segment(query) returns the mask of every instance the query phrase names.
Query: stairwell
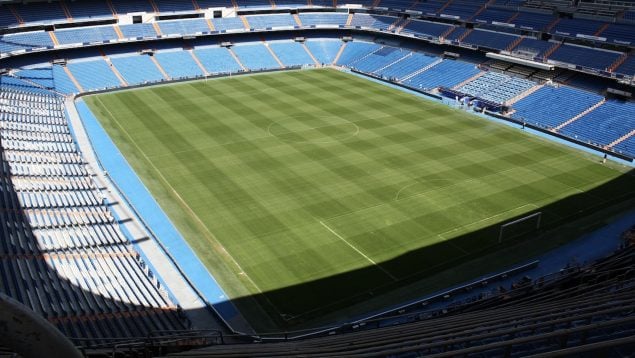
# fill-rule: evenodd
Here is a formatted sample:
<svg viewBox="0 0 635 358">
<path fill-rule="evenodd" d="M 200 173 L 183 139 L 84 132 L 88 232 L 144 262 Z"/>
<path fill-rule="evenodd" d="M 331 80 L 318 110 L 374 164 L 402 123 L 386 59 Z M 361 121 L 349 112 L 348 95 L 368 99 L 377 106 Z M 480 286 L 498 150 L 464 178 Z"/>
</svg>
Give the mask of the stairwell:
<svg viewBox="0 0 635 358">
<path fill-rule="evenodd" d="M 313 61 L 316 66 L 321 66 L 321 64 L 311 52 L 307 45 L 303 41 L 302 46 L 307 53 Z"/>
<path fill-rule="evenodd" d="M 564 127 L 576 121 L 582 117 L 596 109 L 606 102 L 606 99 L 603 99 L 597 103 L 589 108 L 570 119 L 562 123 L 554 128 L 553 131 L 558 131 Z"/>
<path fill-rule="evenodd" d="M 171 80 L 170 79 L 169 75 L 165 71 L 160 64 L 156 59 L 154 56 L 149 56 L 149 57 L 151 60 L 156 66 L 161 73 L 164 78 L 164 79 L 169 80 Z"/>
<path fill-rule="evenodd" d="M 351 26 L 353 18 L 354 13 L 349 13 L 347 20 L 345 25 L 347 26 Z"/>
<path fill-rule="evenodd" d="M 240 18 L 243 23 L 245 30 L 250 30 L 251 28 L 251 27 L 248 21 L 244 15 L 240 15 Z"/>
<path fill-rule="evenodd" d="M 403 18 L 399 18 L 393 22 L 387 29 L 388 31 L 392 31 L 395 27 L 397 27 L 399 23 L 403 20 L 404 20 Z"/>
<path fill-rule="evenodd" d="M 594 35 L 594 36 L 598 37 L 609 27 L 609 23 L 605 23 L 598 29 Z"/>
<path fill-rule="evenodd" d="M 66 17 L 68 22 L 73 22 L 73 19 L 72 14 L 70 11 L 70 10 L 66 4 L 65 1 L 60 1 L 60 5 Z"/>
<path fill-rule="evenodd" d="M 480 71 L 480 72 L 471 77 L 452 87 L 453 90 L 456 90 L 469 83 L 479 78 L 487 73 L 486 71 Z"/>
<path fill-rule="evenodd" d="M 454 0 L 448 0 L 437 12 L 437 14 L 439 14 L 443 12 L 453 1 Z"/>
<path fill-rule="evenodd" d="M 513 14 L 510 18 L 505 21 L 507 23 L 512 23 L 520 14 L 520 12 L 517 12 Z"/>
<path fill-rule="evenodd" d="M 376 73 L 381 71 L 404 60 L 407 58 L 411 57 L 413 54 L 414 53 L 410 52 L 409 53 L 402 57 L 380 68 L 374 71 L 373 73 Z"/>
<path fill-rule="evenodd" d="M 71 81 L 76 87 L 80 92 L 82 92 L 84 91 L 82 87 L 70 70 L 67 66 L 62 66 L 62 67 Z"/>
<path fill-rule="evenodd" d="M 413 9 L 422 1 L 418 0 L 416 0 L 410 5 L 411 6 L 407 8 L 410 10 Z"/>
<path fill-rule="evenodd" d="M 110 58 L 106 56 L 106 55 L 100 47 L 99 51 L 102 56 L 104 60 L 108 65 L 111 70 L 119 80 L 121 85 L 126 88 L 128 85 L 126 81 L 118 70 L 114 65 L 110 59 Z"/>
<path fill-rule="evenodd" d="M 563 43 L 557 43 L 548 50 L 544 53 L 543 57 L 546 59 L 554 53 L 562 44 Z"/>
<path fill-rule="evenodd" d="M 298 26 L 302 27 L 303 25 L 301 21 L 301 19 L 300 19 L 298 14 L 293 14 L 293 17 L 295 22 Z"/>
<path fill-rule="evenodd" d="M 491 0 L 481 6 L 469 19 L 469 20 L 473 20 L 474 19 L 479 15 L 493 3 L 495 3 L 495 0 Z"/>
<path fill-rule="evenodd" d="M 216 31 L 214 26 L 211 20 L 212 19 L 206 18 L 206 22 L 208 27 L 210 30 L 210 31 L 214 32 Z"/>
<path fill-rule="evenodd" d="M 192 0 L 192 4 L 194 8 L 196 11 L 200 11 L 201 9 L 197 1 L 196 0 Z"/>
<path fill-rule="evenodd" d="M 522 35 L 512 42 L 505 50 L 509 52 L 510 52 L 515 48 L 524 40 L 525 36 L 523 35 Z"/>
<path fill-rule="evenodd" d="M 544 87 L 544 84 L 540 84 L 534 86 L 522 93 L 516 96 L 509 100 L 504 104 L 508 105 L 512 105 L 519 101 L 535 92 L 541 88 Z"/>
<path fill-rule="evenodd" d="M 57 46 L 59 45 L 59 42 L 54 32 L 55 31 L 49 31 L 48 33 L 54 45 Z"/>
<path fill-rule="evenodd" d="M 374 0 L 371 6 L 374 7 L 379 7 L 379 5 L 381 1 L 382 0 Z"/>
<path fill-rule="evenodd" d="M 158 23 L 157 22 L 153 22 L 152 24 L 154 29 L 158 36 L 161 36 L 162 34 L 161 30 Z"/>
<path fill-rule="evenodd" d="M 396 33 L 400 33 L 412 20 L 409 18 L 408 18 L 400 25 L 396 31 Z"/>
<path fill-rule="evenodd" d="M 201 70 L 205 76 L 208 76 L 209 74 L 207 70 L 204 66 L 200 61 L 193 50 L 194 49 L 189 49 L 188 51 L 193 59 L 197 65 Z"/>
<path fill-rule="evenodd" d="M 17 11 L 12 5 L 9 4 L 5 6 L 7 6 L 20 25 L 24 24 L 24 20 L 21 17 Z"/>
<path fill-rule="evenodd" d="M 236 0 L 231 0 L 232 5 L 236 11 L 237 8 L 238 10 L 238 4 Z"/>
<path fill-rule="evenodd" d="M 418 70 L 401 78 L 398 82 L 402 83 L 408 80 L 413 77 L 418 75 L 430 69 L 443 61 L 444 60 L 439 58 L 433 62 Z"/>
<path fill-rule="evenodd" d="M 228 47 L 227 49 L 230 54 L 239 65 L 243 71 L 249 71 L 249 69 L 242 64 L 238 57 L 232 49 Z"/>
<path fill-rule="evenodd" d="M 624 141 L 631 137 L 635 136 L 635 128 L 628 133 L 614 141 L 607 145 L 605 148 L 611 148 Z"/>
<path fill-rule="evenodd" d="M 460 36 L 456 39 L 456 41 L 461 42 L 475 30 L 473 29 L 469 29 Z"/>
<path fill-rule="evenodd" d="M 268 43 L 263 40 L 263 44 L 267 49 L 272 56 L 281 68 L 285 68 L 286 67 L 281 61 L 275 53 L 270 47 Z"/>
<path fill-rule="evenodd" d="M 115 18 L 117 19 L 118 17 L 118 15 L 114 6 L 111 0 L 106 0 L 107 5 Z"/>
<path fill-rule="evenodd" d="M 114 24 L 113 27 L 116 33 L 119 40 L 121 40 L 125 38 L 120 28 L 117 24 Z"/>
<path fill-rule="evenodd" d="M 613 72 L 614 71 L 620 66 L 624 63 L 629 56 L 627 53 L 624 53 L 617 59 L 614 62 L 608 69 L 609 72 Z"/>
<path fill-rule="evenodd" d="M 148 0 L 152 7 L 154 12 L 158 14 L 159 13 L 159 9 L 157 5 L 154 0 Z"/>
<path fill-rule="evenodd" d="M 451 27 L 439 36 L 439 40 L 442 42 L 458 27 L 453 26 Z"/>
<path fill-rule="evenodd" d="M 332 64 L 336 65 L 338 61 L 344 51 L 345 47 L 346 49 L 347 42 L 344 42 L 341 46 L 336 55 L 334 59 Z"/>
<path fill-rule="evenodd" d="M 271 8 L 276 8 L 276 4 L 275 4 L 274 0 L 269 0 L 269 1 Z"/>
<path fill-rule="evenodd" d="M 561 18 L 557 18 L 554 20 L 549 24 L 548 24 L 544 30 L 546 32 L 550 32 L 561 20 Z"/>
</svg>

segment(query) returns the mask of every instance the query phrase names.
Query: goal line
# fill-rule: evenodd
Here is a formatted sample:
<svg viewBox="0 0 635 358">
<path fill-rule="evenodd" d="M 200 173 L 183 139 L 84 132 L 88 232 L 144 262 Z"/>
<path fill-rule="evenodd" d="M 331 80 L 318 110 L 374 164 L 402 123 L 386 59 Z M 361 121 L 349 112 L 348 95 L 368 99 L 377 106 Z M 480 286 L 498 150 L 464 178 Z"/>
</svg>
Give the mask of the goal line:
<svg viewBox="0 0 635 358">
<path fill-rule="evenodd" d="M 507 223 L 501 225 L 499 233 L 499 237 L 498 240 L 499 244 L 502 243 L 503 238 L 504 234 L 506 228 L 528 221 L 535 218 L 536 220 L 535 230 L 538 230 L 540 227 L 542 217 L 542 213 L 543 212 L 539 211 L 520 218 L 511 222 Z"/>
</svg>

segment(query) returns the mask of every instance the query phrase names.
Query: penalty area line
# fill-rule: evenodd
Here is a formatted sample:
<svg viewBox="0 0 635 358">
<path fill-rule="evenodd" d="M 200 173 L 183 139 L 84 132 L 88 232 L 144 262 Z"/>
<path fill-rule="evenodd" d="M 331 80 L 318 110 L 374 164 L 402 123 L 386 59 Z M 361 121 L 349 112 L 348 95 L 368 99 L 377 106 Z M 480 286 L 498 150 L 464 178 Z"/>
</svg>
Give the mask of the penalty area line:
<svg viewBox="0 0 635 358">
<path fill-rule="evenodd" d="M 386 270 L 365 254 L 362 252 L 349 242 L 322 221 L 318 222 L 326 229 L 346 244 L 355 251 L 362 256 L 368 261 L 381 270 L 392 279 L 395 281 L 399 281 L 396 277 Z"/>
</svg>

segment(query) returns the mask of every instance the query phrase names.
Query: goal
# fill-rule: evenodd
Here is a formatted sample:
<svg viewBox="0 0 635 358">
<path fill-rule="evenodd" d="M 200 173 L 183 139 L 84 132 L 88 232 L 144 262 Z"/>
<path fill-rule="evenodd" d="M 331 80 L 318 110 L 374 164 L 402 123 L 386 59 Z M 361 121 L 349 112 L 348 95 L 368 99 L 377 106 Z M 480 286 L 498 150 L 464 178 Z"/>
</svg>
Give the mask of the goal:
<svg viewBox="0 0 635 358">
<path fill-rule="evenodd" d="M 542 212 L 536 212 L 523 217 L 513 221 L 501 225 L 499 235 L 498 242 L 502 243 L 503 239 L 518 236 L 529 232 L 534 231 L 539 229 L 541 224 Z"/>
</svg>

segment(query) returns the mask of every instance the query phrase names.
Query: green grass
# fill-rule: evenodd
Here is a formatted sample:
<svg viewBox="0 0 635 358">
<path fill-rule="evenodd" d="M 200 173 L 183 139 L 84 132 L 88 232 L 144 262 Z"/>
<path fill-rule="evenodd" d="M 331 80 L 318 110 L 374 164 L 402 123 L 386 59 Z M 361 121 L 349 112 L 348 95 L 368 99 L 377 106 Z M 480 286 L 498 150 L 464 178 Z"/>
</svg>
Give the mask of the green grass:
<svg viewBox="0 0 635 358">
<path fill-rule="evenodd" d="M 578 211 L 621 200 L 627 189 L 609 186 L 626 171 L 566 147 L 367 80 L 333 70 L 311 70 L 237 77 L 148 88 L 89 97 L 88 104 L 136 171 L 195 251 L 251 321 L 263 325 L 262 317 L 301 317 L 335 302 L 345 304 L 363 299 L 365 292 L 392 289 L 478 256 L 483 250 L 497 247 L 498 223 L 541 209 L 545 225 L 557 224 Z"/>
</svg>

